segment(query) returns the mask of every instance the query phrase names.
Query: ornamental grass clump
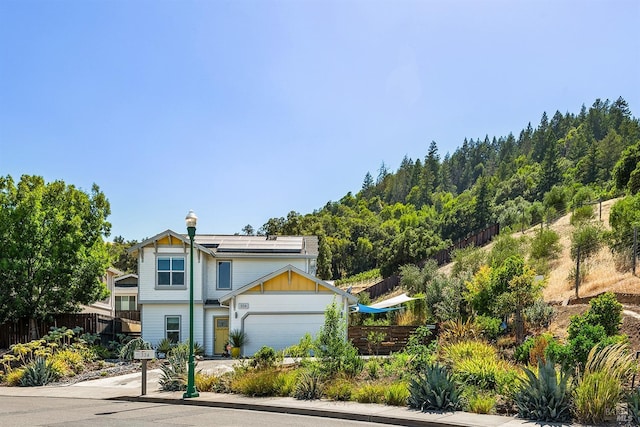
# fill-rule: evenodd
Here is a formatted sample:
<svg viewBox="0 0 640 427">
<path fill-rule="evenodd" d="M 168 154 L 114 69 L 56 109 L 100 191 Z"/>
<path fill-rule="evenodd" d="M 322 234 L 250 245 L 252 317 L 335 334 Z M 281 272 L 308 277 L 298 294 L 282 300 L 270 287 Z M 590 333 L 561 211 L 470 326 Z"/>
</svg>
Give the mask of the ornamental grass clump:
<svg viewBox="0 0 640 427">
<path fill-rule="evenodd" d="M 539 360 L 537 374 L 528 368 L 523 369 L 526 376 L 519 389 L 514 395 L 514 401 L 518 410 L 518 415 L 522 418 L 536 421 L 555 422 L 561 422 L 568 421 L 571 417 L 571 393 L 568 373 L 562 370 L 558 375 L 553 360 L 548 359 L 545 361 Z"/>
<path fill-rule="evenodd" d="M 623 398 L 624 392 L 624 385 L 631 377 L 637 367 L 635 360 L 625 344 L 617 344 L 601 348 L 594 346 L 588 355 L 583 372 L 578 378 L 574 394 L 575 415 L 578 421 L 589 424 L 601 424 L 609 417 L 615 415 L 617 406 Z"/>
<path fill-rule="evenodd" d="M 384 393 L 384 400 L 387 405 L 396 406 L 406 406 L 410 395 L 408 385 L 406 382 L 402 381 L 403 382 L 394 383 L 385 388 Z"/>
<path fill-rule="evenodd" d="M 242 375 L 233 378 L 231 385 L 231 390 L 234 392 L 253 397 L 264 396 L 273 396 L 278 395 L 279 388 L 277 379 L 278 377 L 278 371 L 274 368 L 270 368 L 266 369 L 258 370 L 253 369 L 249 370 Z"/>
<path fill-rule="evenodd" d="M 408 399 L 409 407 L 423 411 L 436 410 L 454 411 L 461 408 L 461 400 L 453 378 L 445 366 L 436 363 L 432 365 L 428 365 L 409 382 L 409 391 L 410 395 Z"/>
</svg>

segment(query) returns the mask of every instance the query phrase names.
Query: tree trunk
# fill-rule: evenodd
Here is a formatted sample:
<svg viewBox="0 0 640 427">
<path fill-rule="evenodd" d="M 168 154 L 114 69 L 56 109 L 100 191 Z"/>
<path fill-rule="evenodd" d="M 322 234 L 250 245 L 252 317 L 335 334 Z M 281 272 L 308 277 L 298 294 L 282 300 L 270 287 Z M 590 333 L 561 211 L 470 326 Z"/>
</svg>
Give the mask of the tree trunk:
<svg viewBox="0 0 640 427">
<path fill-rule="evenodd" d="M 36 340 L 40 338 L 38 327 L 37 319 L 33 318 L 29 318 L 29 340 Z"/>
<path fill-rule="evenodd" d="M 515 318 L 514 320 L 515 326 L 516 342 L 518 345 L 521 344 L 524 338 L 524 320 L 522 316 L 522 312 L 519 308 L 515 312 Z"/>
</svg>

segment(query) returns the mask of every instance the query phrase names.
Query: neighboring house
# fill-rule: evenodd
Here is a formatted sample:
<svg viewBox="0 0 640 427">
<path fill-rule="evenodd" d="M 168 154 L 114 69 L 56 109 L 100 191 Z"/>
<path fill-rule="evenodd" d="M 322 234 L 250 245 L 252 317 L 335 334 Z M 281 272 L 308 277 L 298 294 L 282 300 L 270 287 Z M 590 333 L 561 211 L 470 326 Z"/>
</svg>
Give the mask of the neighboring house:
<svg viewBox="0 0 640 427">
<path fill-rule="evenodd" d="M 196 235 L 194 241 L 194 341 L 203 345 L 206 355 L 223 354 L 230 330 L 238 329 L 244 332 L 249 340 L 242 350 L 244 355 L 251 355 L 265 345 L 278 350 L 297 343 L 307 333 L 316 336 L 324 322 L 324 311 L 334 300 L 341 308 L 346 320 L 349 305 L 358 302 L 355 297 L 315 277 L 319 242 L 315 236 L 242 236 Z M 177 341 L 187 341 L 189 333 L 189 237 L 167 230 L 131 248 L 129 252 L 138 254 L 138 305 L 141 311 L 142 338 L 155 345 L 164 337 Z"/>
<path fill-rule="evenodd" d="M 119 312 L 138 312 L 138 307 L 137 303 L 138 299 L 138 274 L 127 274 L 114 278 L 115 294 L 115 307 L 116 315 L 117 317 Z"/>
<path fill-rule="evenodd" d="M 102 279 L 109 291 L 109 296 L 106 298 L 89 305 L 83 305 L 81 313 L 96 313 L 113 317 L 115 314 L 115 278 L 123 274 L 123 272 L 113 267 L 109 267 L 106 271 Z"/>
</svg>

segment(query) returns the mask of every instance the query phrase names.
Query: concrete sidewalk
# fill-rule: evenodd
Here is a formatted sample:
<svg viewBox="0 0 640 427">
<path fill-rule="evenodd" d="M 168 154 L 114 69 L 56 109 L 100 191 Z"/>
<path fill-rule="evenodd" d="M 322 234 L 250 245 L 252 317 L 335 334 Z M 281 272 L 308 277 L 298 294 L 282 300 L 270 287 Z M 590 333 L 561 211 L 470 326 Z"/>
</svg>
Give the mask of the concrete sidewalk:
<svg viewBox="0 0 640 427">
<path fill-rule="evenodd" d="M 164 392 L 159 389 L 158 382 L 160 370 L 148 370 L 147 387 L 147 395 L 141 397 L 141 373 L 137 373 L 82 382 L 71 385 L 36 387 L 0 387 L 0 396 L 49 397 L 57 397 L 119 400 L 184 405 L 204 406 L 283 413 L 371 422 L 405 426 L 483 426 L 494 427 L 531 425 L 531 422 L 510 417 L 494 415 L 482 415 L 463 412 L 441 413 L 424 413 L 403 407 L 397 407 L 375 404 L 363 404 L 352 402 L 339 402 L 323 400 L 305 401 L 282 397 L 250 398 L 239 395 L 201 392 L 199 397 L 190 399 L 182 399 L 183 392 Z M 198 369 L 209 371 L 217 371 L 231 369 L 229 364 L 211 363 L 199 362 Z"/>
</svg>

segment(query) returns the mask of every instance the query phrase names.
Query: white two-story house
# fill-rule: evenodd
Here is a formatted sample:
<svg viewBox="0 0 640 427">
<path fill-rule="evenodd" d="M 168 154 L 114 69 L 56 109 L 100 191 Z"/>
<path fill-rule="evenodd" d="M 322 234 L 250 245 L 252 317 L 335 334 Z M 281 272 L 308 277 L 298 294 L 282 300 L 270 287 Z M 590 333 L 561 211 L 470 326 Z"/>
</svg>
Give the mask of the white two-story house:
<svg viewBox="0 0 640 427">
<path fill-rule="evenodd" d="M 346 319 L 350 305 L 357 303 L 357 298 L 315 277 L 318 252 L 318 241 L 316 236 L 228 236 L 197 234 L 194 239 L 193 272 L 189 270 L 190 244 L 188 236 L 168 230 L 138 244 L 129 250 L 138 256 L 138 305 L 141 311 L 142 337 L 155 346 L 164 337 L 177 341 L 187 341 L 189 332 L 189 276 L 193 274 L 194 292 L 194 341 L 202 345 L 206 355 L 218 355 L 224 352 L 230 330 L 238 329 L 245 333 L 248 341 L 242 350 L 243 355 L 252 355 L 264 345 L 280 350 L 296 343 L 307 333 L 316 336 L 323 324 L 325 310 L 334 300 L 341 308 Z"/>
</svg>

